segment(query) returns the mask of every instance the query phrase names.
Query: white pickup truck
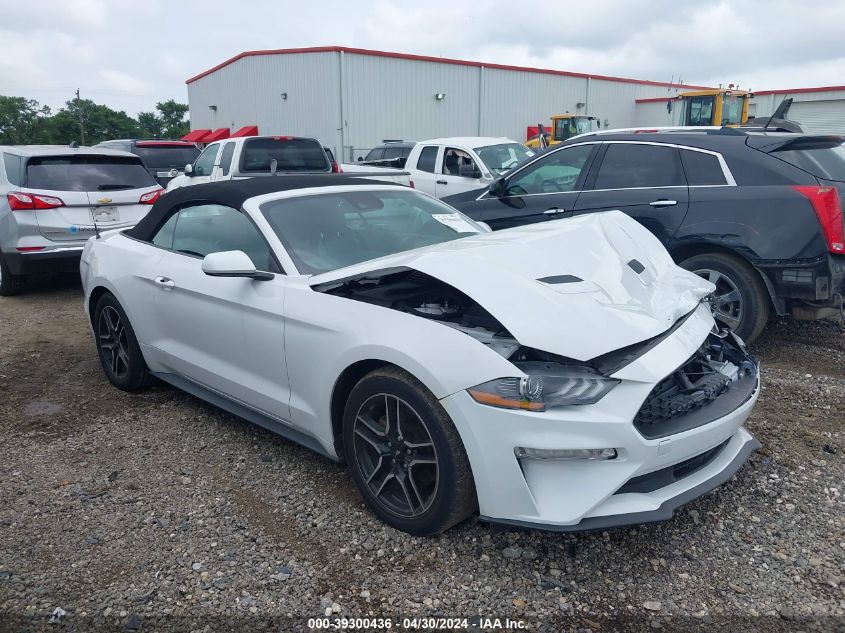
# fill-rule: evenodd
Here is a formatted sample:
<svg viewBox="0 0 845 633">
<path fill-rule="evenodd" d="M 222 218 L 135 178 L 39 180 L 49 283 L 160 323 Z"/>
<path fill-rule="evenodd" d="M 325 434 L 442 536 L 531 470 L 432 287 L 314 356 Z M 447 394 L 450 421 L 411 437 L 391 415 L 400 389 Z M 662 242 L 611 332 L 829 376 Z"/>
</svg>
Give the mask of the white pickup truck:
<svg viewBox="0 0 845 633">
<path fill-rule="evenodd" d="M 408 156 L 404 170 L 409 173 L 412 187 L 439 198 L 489 186 L 499 176 L 532 157 L 536 153 L 516 141 L 502 137 L 454 137 L 419 141 Z"/>
<path fill-rule="evenodd" d="M 184 174 L 177 175 L 167 184 L 167 192 L 180 187 L 211 182 L 292 173 L 300 174 L 333 173 L 335 168 L 321 143 L 317 139 L 291 136 L 252 136 L 226 139 L 209 144 L 196 159 L 193 164 L 186 165 Z M 353 175 L 361 177 L 409 184 L 408 174 L 404 172 L 400 175 L 384 174 L 378 168 L 369 168 Z"/>
</svg>

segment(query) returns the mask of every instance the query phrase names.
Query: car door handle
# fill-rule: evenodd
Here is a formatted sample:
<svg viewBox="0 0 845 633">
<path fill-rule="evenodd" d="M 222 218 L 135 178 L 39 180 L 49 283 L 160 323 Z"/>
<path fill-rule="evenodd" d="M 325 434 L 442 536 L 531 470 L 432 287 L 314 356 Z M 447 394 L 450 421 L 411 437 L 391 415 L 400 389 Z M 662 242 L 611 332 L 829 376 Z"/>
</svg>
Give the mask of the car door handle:
<svg viewBox="0 0 845 633">
<path fill-rule="evenodd" d="M 160 276 L 154 277 L 154 282 L 159 286 L 163 288 L 171 289 L 175 287 L 175 282 L 171 279 L 166 277 Z"/>
<path fill-rule="evenodd" d="M 449 184 L 448 183 L 447 181 L 443 180 L 436 180 L 436 184 L 445 185 Z"/>
<path fill-rule="evenodd" d="M 676 200 L 659 199 L 648 204 L 653 207 L 665 207 L 678 205 Z"/>
<path fill-rule="evenodd" d="M 544 215 L 554 215 L 571 214 L 571 211 L 568 211 L 563 208 L 552 207 L 543 212 Z"/>
</svg>

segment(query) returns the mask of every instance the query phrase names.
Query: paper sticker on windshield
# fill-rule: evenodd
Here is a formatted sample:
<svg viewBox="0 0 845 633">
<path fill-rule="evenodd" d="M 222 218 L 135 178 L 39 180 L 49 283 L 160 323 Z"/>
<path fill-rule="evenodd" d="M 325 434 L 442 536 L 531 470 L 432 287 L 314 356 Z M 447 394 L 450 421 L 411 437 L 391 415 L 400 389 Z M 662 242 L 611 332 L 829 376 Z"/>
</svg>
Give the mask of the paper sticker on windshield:
<svg viewBox="0 0 845 633">
<path fill-rule="evenodd" d="M 472 233 L 476 233 L 479 231 L 458 214 L 432 214 L 432 217 L 439 222 L 444 225 L 459 233 L 463 233 L 467 232 Z"/>
</svg>

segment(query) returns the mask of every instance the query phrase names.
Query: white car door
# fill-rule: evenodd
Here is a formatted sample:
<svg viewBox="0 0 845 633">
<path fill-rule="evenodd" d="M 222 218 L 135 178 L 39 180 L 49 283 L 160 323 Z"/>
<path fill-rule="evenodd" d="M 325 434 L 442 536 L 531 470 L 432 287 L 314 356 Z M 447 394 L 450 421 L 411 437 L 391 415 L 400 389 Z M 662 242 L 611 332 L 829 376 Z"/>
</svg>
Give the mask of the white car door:
<svg viewBox="0 0 845 633">
<path fill-rule="evenodd" d="M 242 277 L 211 277 L 202 272 L 202 258 L 212 252 L 243 250 L 253 261 L 258 269 L 273 273 L 280 270 L 266 242 L 256 227 L 241 211 L 215 204 L 200 204 L 182 209 L 163 225 L 156 237 L 166 250 L 156 266 L 153 279 L 156 323 L 151 343 L 156 349 L 159 362 L 174 373 L 280 420 L 289 420 L 290 392 L 284 353 L 284 316 L 285 285 L 282 276 L 264 282 Z"/>
<path fill-rule="evenodd" d="M 212 181 L 215 168 L 219 164 L 218 157 L 219 151 L 221 147 L 221 143 L 212 143 L 205 148 L 192 165 L 192 172 L 189 178 L 189 184 L 193 185 L 206 183 Z"/>
<path fill-rule="evenodd" d="M 481 188 L 489 183 L 490 179 L 484 177 L 481 165 L 475 160 L 468 149 L 454 147 L 445 147 L 440 161 L 436 182 L 435 196 L 439 198 Z"/>
<path fill-rule="evenodd" d="M 407 170 L 411 173 L 411 179 L 415 188 L 423 192 L 434 196 L 436 193 L 436 182 L 437 176 L 436 172 L 440 161 L 440 154 L 442 154 L 442 147 L 435 145 L 424 145 L 420 149 L 417 155 L 415 164 Z"/>
</svg>

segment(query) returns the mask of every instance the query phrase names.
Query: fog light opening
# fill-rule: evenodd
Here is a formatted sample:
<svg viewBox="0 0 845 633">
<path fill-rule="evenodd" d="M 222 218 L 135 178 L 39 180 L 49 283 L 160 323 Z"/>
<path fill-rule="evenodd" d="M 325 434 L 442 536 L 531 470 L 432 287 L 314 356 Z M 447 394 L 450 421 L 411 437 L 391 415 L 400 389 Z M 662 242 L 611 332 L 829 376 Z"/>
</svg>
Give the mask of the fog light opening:
<svg viewBox="0 0 845 633">
<path fill-rule="evenodd" d="M 584 449 L 542 449 L 534 448 L 516 447 L 514 450 L 515 454 L 518 459 L 559 460 L 610 460 L 615 459 L 618 455 L 616 448 Z"/>
</svg>

